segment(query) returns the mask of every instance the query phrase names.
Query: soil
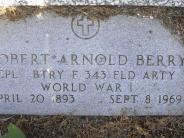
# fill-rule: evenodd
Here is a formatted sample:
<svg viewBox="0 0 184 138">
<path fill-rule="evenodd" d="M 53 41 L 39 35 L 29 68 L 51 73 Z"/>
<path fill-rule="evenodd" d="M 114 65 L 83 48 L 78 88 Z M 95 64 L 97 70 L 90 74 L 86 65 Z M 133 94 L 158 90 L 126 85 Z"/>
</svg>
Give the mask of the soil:
<svg viewBox="0 0 184 138">
<path fill-rule="evenodd" d="M 184 117 L 128 117 L 124 116 L 114 117 L 75 117 L 67 116 L 69 117 L 61 116 L 0 116 L 0 134 L 4 135 L 7 131 L 7 127 L 9 123 L 13 123 L 22 129 L 28 138 L 71 138 L 75 137 L 82 138 L 100 138 L 104 137 L 109 138 L 121 138 L 126 137 L 137 138 L 157 137 L 166 138 L 170 137 L 177 138 L 182 138 L 184 135 Z M 108 20 L 109 17 L 121 14 L 132 16 L 155 18 L 159 19 L 161 23 L 165 25 L 170 29 L 173 34 L 178 34 L 184 43 L 184 8 L 153 7 L 123 7 L 101 6 L 81 6 L 77 7 L 71 6 L 63 6 L 61 7 L 16 7 L 0 8 L 0 15 L 1 19 L 8 19 L 11 21 L 15 21 L 24 19 L 29 16 L 32 16 L 41 12 L 49 11 L 65 17 L 72 16 L 80 15 L 82 14 L 90 16 L 92 18 L 97 18 L 103 20 Z"/>
<path fill-rule="evenodd" d="M 184 134 L 184 117 L 122 117 L 124 116 L 116 117 L 73 117 L 67 116 L 69 117 L 59 116 L 15 116 L 9 117 L 5 116 L 0 118 L 0 129 L 3 135 L 7 131 L 7 127 L 9 123 L 13 123 L 20 127 L 28 138 L 149 138 L 153 137 L 166 138 L 182 138 Z"/>
</svg>

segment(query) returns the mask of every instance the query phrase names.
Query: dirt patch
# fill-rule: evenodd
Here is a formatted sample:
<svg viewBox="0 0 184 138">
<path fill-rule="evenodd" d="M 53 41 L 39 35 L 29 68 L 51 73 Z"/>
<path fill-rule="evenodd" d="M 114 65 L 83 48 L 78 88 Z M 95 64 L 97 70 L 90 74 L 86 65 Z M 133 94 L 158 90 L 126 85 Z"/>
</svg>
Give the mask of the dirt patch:
<svg viewBox="0 0 184 138">
<path fill-rule="evenodd" d="M 64 137 L 71 138 L 119 138 L 128 137 L 135 138 L 139 137 L 143 138 L 156 137 L 166 138 L 171 137 L 180 138 L 178 137 L 183 137 L 184 133 L 184 117 L 74 117 L 52 116 L 48 117 L 26 116 L 14 116 L 8 120 L 0 121 L 0 129 L 3 135 L 7 130 L 7 126 L 10 122 L 15 124 L 23 130 L 28 138 L 66 138 Z"/>
</svg>

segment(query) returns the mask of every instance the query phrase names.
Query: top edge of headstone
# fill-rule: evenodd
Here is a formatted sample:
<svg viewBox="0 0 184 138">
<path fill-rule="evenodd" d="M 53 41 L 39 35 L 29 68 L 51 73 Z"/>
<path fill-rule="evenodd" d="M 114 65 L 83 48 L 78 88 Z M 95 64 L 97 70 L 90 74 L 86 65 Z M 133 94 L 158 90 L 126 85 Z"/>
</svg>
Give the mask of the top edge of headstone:
<svg viewBox="0 0 184 138">
<path fill-rule="evenodd" d="M 71 5 L 75 6 L 80 5 L 106 5 L 123 6 L 127 5 L 138 6 L 162 6 L 179 7 L 184 7 L 184 0 L 0 0 L 0 6 L 54 6 Z"/>
</svg>

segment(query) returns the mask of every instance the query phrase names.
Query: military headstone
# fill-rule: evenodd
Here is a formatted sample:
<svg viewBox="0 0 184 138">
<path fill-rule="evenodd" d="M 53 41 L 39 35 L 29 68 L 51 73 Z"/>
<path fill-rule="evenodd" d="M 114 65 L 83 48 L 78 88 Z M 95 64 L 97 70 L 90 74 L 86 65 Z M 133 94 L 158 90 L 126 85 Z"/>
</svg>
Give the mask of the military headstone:
<svg viewBox="0 0 184 138">
<path fill-rule="evenodd" d="M 84 16 L 79 16 L 72 18 L 65 18 L 51 13 L 47 13 L 40 17 L 35 16 L 14 22 L 3 20 L 0 21 L 0 105 L 0 114 L 25 114 L 48 115 L 58 114 L 73 115 L 156 115 L 184 115 L 184 76 L 184 46 L 177 36 L 171 34 L 169 30 L 165 27 L 156 19 L 131 17 L 121 15 L 113 17 L 106 21 L 102 21 Z"/>
</svg>

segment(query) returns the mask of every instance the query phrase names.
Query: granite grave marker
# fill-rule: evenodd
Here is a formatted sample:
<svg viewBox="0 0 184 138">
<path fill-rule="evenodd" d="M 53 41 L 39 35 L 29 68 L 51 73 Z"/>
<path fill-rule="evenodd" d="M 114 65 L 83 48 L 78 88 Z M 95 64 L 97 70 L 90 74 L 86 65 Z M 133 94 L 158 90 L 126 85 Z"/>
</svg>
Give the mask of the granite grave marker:
<svg viewBox="0 0 184 138">
<path fill-rule="evenodd" d="M 47 13 L 40 17 L 35 16 L 14 22 L 3 20 L 0 21 L 0 105 L 0 114 L 25 114 L 48 115 L 62 114 L 69 115 L 153 115 L 183 115 L 184 113 L 184 54 L 184 46 L 177 36 L 171 34 L 169 30 L 165 27 L 156 19 L 131 17 L 121 15 L 113 17 L 106 21 L 102 21 L 84 16 L 79 16 L 72 18 L 65 18 L 51 13 Z"/>
</svg>

